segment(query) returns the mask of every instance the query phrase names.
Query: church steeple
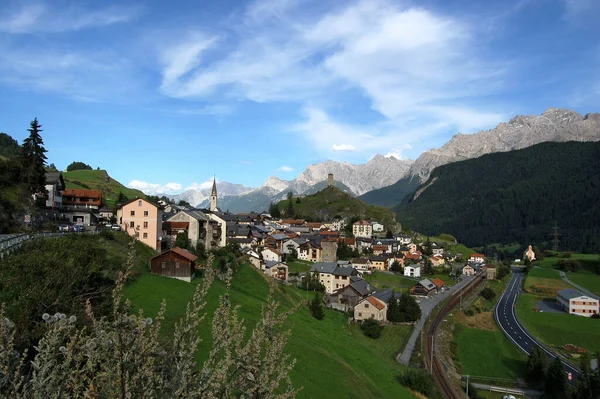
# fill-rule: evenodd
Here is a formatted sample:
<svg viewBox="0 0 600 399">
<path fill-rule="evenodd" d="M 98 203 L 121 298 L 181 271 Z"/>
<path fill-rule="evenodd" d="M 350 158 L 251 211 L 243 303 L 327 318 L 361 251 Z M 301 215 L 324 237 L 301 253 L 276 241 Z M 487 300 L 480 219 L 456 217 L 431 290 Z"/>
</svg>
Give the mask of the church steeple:
<svg viewBox="0 0 600 399">
<path fill-rule="evenodd" d="M 217 195 L 216 178 L 213 178 L 213 184 L 210 199 L 210 211 L 215 211 L 218 209 L 217 206 Z"/>
</svg>

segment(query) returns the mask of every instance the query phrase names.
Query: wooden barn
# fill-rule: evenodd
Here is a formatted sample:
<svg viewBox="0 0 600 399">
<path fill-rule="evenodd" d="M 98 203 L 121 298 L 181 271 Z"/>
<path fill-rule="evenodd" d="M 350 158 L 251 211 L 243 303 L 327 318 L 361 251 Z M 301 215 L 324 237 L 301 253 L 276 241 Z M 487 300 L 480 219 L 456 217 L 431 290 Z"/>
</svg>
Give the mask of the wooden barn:
<svg viewBox="0 0 600 399">
<path fill-rule="evenodd" d="M 195 261 L 197 260 L 197 256 L 184 249 L 177 247 L 164 252 L 152 258 L 151 259 L 151 273 L 154 274 L 178 279 L 189 282 L 193 279 L 195 272 Z"/>
</svg>

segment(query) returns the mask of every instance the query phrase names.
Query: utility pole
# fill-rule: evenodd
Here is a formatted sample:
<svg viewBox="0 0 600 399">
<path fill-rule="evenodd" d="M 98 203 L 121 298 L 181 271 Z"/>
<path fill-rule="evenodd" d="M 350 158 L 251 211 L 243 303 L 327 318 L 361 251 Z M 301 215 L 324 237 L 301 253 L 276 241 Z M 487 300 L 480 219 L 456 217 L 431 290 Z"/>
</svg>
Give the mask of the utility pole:
<svg viewBox="0 0 600 399">
<path fill-rule="evenodd" d="M 555 220 L 555 224 L 552 230 L 553 230 L 552 234 L 550 235 L 553 237 L 552 241 L 552 245 L 553 251 L 557 252 L 559 248 L 559 242 L 560 242 L 558 238 L 561 234 L 558 233 L 559 226 L 558 228 L 557 223 Z"/>
<path fill-rule="evenodd" d="M 433 361 L 434 343 L 434 335 L 431 335 L 431 345 L 430 362 L 430 372 L 432 375 Z"/>
<path fill-rule="evenodd" d="M 466 399 L 470 398 L 469 397 L 468 395 L 469 385 L 469 377 L 471 376 L 467 375 L 466 376 L 467 380 L 466 389 Z"/>
</svg>

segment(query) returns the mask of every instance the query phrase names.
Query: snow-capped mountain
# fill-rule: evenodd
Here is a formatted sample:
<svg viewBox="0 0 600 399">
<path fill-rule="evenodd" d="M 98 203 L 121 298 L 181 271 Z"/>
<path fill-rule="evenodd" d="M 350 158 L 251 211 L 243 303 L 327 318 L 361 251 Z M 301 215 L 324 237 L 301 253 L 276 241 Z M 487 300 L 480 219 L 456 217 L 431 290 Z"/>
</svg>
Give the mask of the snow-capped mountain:
<svg viewBox="0 0 600 399">
<path fill-rule="evenodd" d="M 516 116 L 508 122 L 501 123 L 493 129 L 472 134 L 456 134 L 445 144 L 441 148 L 425 151 L 412 165 L 409 172 L 409 176 L 417 176 L 422 183 L 427 179 L 434 168 L 453 162 L 478 157 L 487 153 L 503 152 L 521 149 L 543 142 L 554 141 L 558 142 L 571 141 L 600 141 L 600 114 L 596 113 L 583 115 L 571 110 L 555 108 L 550 108 L 539 116 Z"/>
<path fill-rule="evenodd" d="M 190 189 L 179 194 L 167 196 L 177 202 L 181 200 L 185 201 L 193 206 L 197 206 L 210 199 L 212 187 L 204 188 L 205 189 L 195 190 Z M 243 194 L 254 190 L 254 188 L 245 186 L 240 184 L 235 184 L 223 181 L 224 182 L 216 182 L 218 199 L 228 196 Z"/>
</svg>

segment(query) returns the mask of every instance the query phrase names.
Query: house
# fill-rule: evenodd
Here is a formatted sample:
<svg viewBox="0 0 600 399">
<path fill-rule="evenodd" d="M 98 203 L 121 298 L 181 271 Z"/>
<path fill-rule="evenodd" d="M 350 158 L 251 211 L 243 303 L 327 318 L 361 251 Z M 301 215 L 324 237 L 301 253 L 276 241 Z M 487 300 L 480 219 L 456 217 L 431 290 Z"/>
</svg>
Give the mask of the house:
<svg viewBox="0 0 600 399">
<path fill-rule="evenodd" d="M 421 260 L 422 258 L 422 257 L 421 253 L 417 251 L 417 252 L 412 253 L 408 253 L 404 254 L 404 257 L 405 261 L 412 261 L 416 262 Z"/>
<path fill-rule="evenodd" d="M 375 255 L 381 255 L 385 253 L 388 253 L 389 247 L 386 245 L 373 245 L 372 247 L 374 256 Z"/>
<path fill-rule="evenodd" d="M 471 276 L 475 275 L 476 272 L 474 268 L 471 266 L 467 264 L 462 269 L 462 274 L 466 276 Z"/>
<path fill-rule="evenodd" d="M 345 222 L 342 220 L 334 220 L 331 224 L 330 229 L 334 231 L 343 231 L 345 227 Z"/>
<path fill-rule="evenodd" d="M 209 228 L 212 232 L 212 234 L 207 233 L 207 237 L 210 241 L 210 246 L 206 248 L 221 247 L 225 247 L 227 243 L 227 221 L 223 218 L 225 214 L 219 211 L 215 211 L 211 209 L 212 210 L 201 210 L 209 219 Z M 211 196 L 211 204 L 212 202 L 212 194 Z M 212 205 L 216 206 L 216 202 Z"/>
<path fill-rule="evenodd" d="M 589 317 L 600 312 L 598 300 L 585 295 L 577 290 L 568 288 L 570 289 L 564 289 L 557 292 L 557 302 L 559 306 L 569 313 L 581 316 Z"/>
<path fill-rule="evenodd" d="M 322 248 L 320 243 L 316 241 L 312 240 L 308 240 L 308 241 L 300 245 L 298 255 L 298 259 L 314 262 L 322 262 Z"/>
<path fill-rule="evenodd" d="M 357 248 L 356 241 L 356 239 L 352 237 L 338 237 L 337 242 L 338 240 L 338 245 L 344 244 L 348 246 L 349 248 L 353 250 Z"/>
<path fill-rule="evenodd" d="M 286 282 L 288 279 L 288 267 L 285 263 L 277 261 L 267 261 L 269 260 L 265 261 L 264 260 L 265 274 L 273 278 Z"/>
<path fill-rule="evenodd" d="M 254 249 L 250 248 L 244 248 L 240 251 L 252 265 L 256 268 L 260 270 L 264 270 L 264 261 L 260 259 L 260 255 Z"/>
<path fill-rule="evenodd" d="M 354 308 L 358 303 L 358 302 L 375 292 L 375 288 L 358 276 L 350 276 L 350 284 L 337 290 L 332 294 L 325 297 L 326 305 L 337 310 L 346 311 Z"/>
<path fill-rule="evenodd" d="M 163 228 L 162 215 L 162 209 L 155 204 L 144 199 L 138 198 L 129 201 L 123 204 L 119 211 L 120 217 L 120 222 L 122 230 L 127 232 L 130 236 L 134 237 L 145 244 L 156 250 L 160 250 L 162 241 Z"/>
<path fill-rule="evenodd" d="M 393 255 L 388 258 L 388 270 L 392 270 L 392 267 L 395 262 L 396 262 L 404 269 L 405 263 L 404 257 L 397 257 Z M 397 271 L 399 270 L 395 270 L 393 271 Z"/>
<path fill-rule="evenodd" d="M 371 222 L 372 230 L 374 232 L 381 232 L 385 231 L 385 229 L 384 225 L 378 222 L 374 221 Z"/>
<path fill-rule="evenodd" d="M 371 263 L 369 259 L 363 258 L 357 258 L 352 260 L 352 266 L 356 269 L 362 272 L 371 270 Z"/>
<path fill-rule="evenodd" d="M 353 225 L 353 236 L 358 237 L 371 238 L 373 233 L 373 228 L 370 222 L 366 220 L 362 220 L 355 222 Z"/>
<path fill-rule="evenodd" d="M 485 261 L 485 257 L 483 254 L 473 253 L 469 258 L 469 262 L 478 263 L 484 263 Z"/>
<path fill-rule="evenodd" d="M 352 276 L 357 276 L 358 272 L 353 267 L 347 266 L 341 266 L 334 262 L 318 262 L 313 265 L 310 270 L 310 274 L 315 272 L 319 274 L 319 280 L 325 287 L 325 292 L 330 294 L 341 288 L 345 287 L 351 283 L 350 278 Z"/>
<path fill-rule="evenodd" d="M 438 247 L 436 248 L 432 248 L 432 256 L 436 256 L 443 257 L 444 253 L 444 248 L 442 247 Z"/>
<path fill-rule="evenodd" d="M 193 279 L 195 272 L 195 261 L 197 260 L 197 256 L 186 250 L 178 247 L 174 247 L 150 259 L 151 267 L 151 273 L 154 274 L 177 279 L 189 282 Z"/>
<path fill-rule="evenodd" d="M 446 286 L 446 283 L 442 280 L 438 278 L 435 278 L 430 281 L 436 286 L 436 291 L 439 292 L 443 292 Z"/>
<path fill-rule="evenodd" d="M 99 209 L 99 219 L 100 219 L 106 222 L 111 221 L 111 220 L 115 215 L 113 209 L 103 207 Z"/>
<path fill-rule="evenodd" d="M 485 265 L 484 267 L 485 275 L 486 279 L 492 280 L 496 279 L 496 273 L 497 269 L 495 265 Z"/>
<path fill-rule="evenodd" d="M 228 239 L 228 243 L 229 242 L 237 243 L 240 247 L 241 248 L 252 248 L 255 241 L 251 238 L 243 238 L 233 237 Z"/>
<path fill-rule="evenodd" d="M 374 248 L 375 245 L 382 246 L 386 246 L 387 248 L 385 252 L 392 253 L 392 252 L 396 252 L 398 249 L 398 242 L 392 239 L 374 239 L 372 244 Z"/>
<path fill-rule="evenodd" d="M 372 256 L 368 258 L 371 264 L 371 269 L 375 269 L 383 271 L 383 270 L 387 270 L 388 267 L 387 262 L 388 257 L 384 256 Z"/>
<path fill-rule="evenodd" d="M 395 240 L 399 242 L 400 245 L 407 245 L 412 243 L 412 238 L 409 236 L 405 234 L 396 234 L 393 236 Z"/>
<path fill-rule="evenodd" d="M 385 322 L 387 314 L 387 304 L 381 300 L 371 295 L 364 299 L 359 302 L 354 308 L 354 320 L 359 321 L 370 319 L 374 319 L 381 322 Z"/>
<path fill-rule="evenodd" d="M 356 237 L 356 240 L 357 246 L 360 252 L 364 252 L 366 250 L 371 248 L 372 244 L 372 238 L 362 237 Z"/>
<path fill-rule="evenodd" d="M 301 238 L 298 237 L 294 238 L 289 238 L 286 240 L 282 242 L 282 252 L 286 254 L 290 254 L 294 251 L 295 251 L 297 255 L 299 253 L 299 249 L 301 245 L 307 242 L 307 238 Z"/>
<path fill-rule="evenodd" d="M 99 210 L 102 204 L 102 194 L 100 190 L 82 189 L 66 189 L 61 192 L 63 207 L 67 209 L 88 209 Z"/>
<path fill-rule="evenodd" d="M 437 292 L 437 286 L 433 282 L 428 279 L 423 279 L 410 288 L 410 294 L 413 295 L 425 296 L 429 296 Z"/>
<path fill-rule="evenodd" d="M 322 223 L 316 222 L 310 222 L 305 224 L 308 227 L 313 231 L 318 231 L 323 228 L 324 228 L 324 225 Z"/>
<path fill-rule="evenodd" d="M 283 256 L 281 252 L 279 250 L 272 248 L 266 247 L 261 253 L 262 256 L 264 261 L 273 261 L 282 262 L 283 260 Z"/>
<path fill-rule="evenodd" d="M 433 266 L 436 267 L 443 266 L 445 263 L 445 259 L 441 256 L 435 255 L 430 258 L 431 261 Z"/>
<path fill-rule="evenodd" d="M 166 236 L 174 243 L 179 233 L 186 233 L 192 247 L 197 248 L 200 243 L 208 250 L 214 247 L 213 242 L 214 225 L 211 221 L 207 214 L 199 210 L 182 210 L 171 217 L 162 225 Z"/>
<path fill-rule="evenodd" d="M 421 275 L 421 267 L 419 266 L 405 266 L 404 271 L 404 276 L 411 277 L 420 277 Z"/>
<path fill-rule="evenodd" d="M 45 203 L 46 207 L 51 208 L 61 208 L 63 205 L 61 192 L 65 190 L 65 183 L 61 172 L 55 171 L 45 172 L 45 188 L 47 192 L 45 196 L 46 200 Z"/>
</svg>

